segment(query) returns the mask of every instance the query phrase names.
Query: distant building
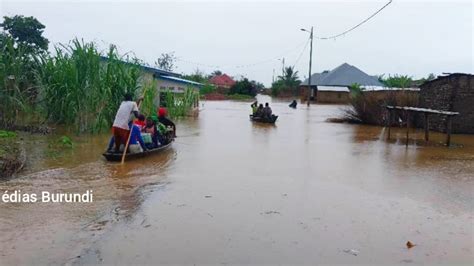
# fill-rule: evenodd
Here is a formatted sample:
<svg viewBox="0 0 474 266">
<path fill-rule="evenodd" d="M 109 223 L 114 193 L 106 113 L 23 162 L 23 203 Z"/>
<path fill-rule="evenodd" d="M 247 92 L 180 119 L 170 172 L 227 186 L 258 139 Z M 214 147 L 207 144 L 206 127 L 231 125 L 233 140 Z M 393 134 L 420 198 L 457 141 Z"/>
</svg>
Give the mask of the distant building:
<svg viewBox="0 0 474 266">
<path fill-rule="evenodd" d="M 140 79 L 140 83 L 143 84 L 148 83 L 146 82 L 156 81 L 156 86 L 157 94 L 160 95 L 160 92 L 166 91 L 170 91 L 176 93 L 183 93 L 188 88 L 199 91 L 203 84 L 189 80 L 183 79 L 181 74 L 176 73 L 160 69 L 142 65 L 140 65 L 142 72 Z M 160 101 L 160 97 L 156 97 L 155 104 L 159 105 Z M 106 61 L 109 59 L 106 57 L 101 57 L 102 61 Z M 131 64 L 132 63 L 123 62 L 127 64 Z"/>
<path fill-rule="evenodd" d="M 308 87 L 308 78 L 300 84 L 301 100 L 306 101 L 308 94 L 308 88 L 311 89 L 312 100 L 323 103 L 348 103 L 350 99 L 348 87 L 356 83 L 364 87 L 380 88 L 384 86 L 378 79 L 376 76 L 371 76 L 354 66 L 345 63 L 330 71 L 325 71 L 321 73 L 316 73 L 311 76 L 311 83 Z"/>
<path fill-rule="evenodd" d="M 203 84 L 189 80 L 183 79 L 180 74 L 167 71 L 156 68 L 149 67 L 145 66 L 141 66 L 142 70 L 142 82 L 154 80 L 157 81 L 157 89 L 160 91 L 164 91 L 168 90 L 177 93 L 183 93 L 187 87 L 198 91 Z"/>
<path fill-rule="evenodd" d="M 221 74 L 223 75 L 217 75 L 210 78 L 209 82 L 217 87 L 217 92 L 224 93 L 228 93 L 231 87 L 236 83 L 231 77 L 226 74 Z"/>
<path fill-rule="evenodd" d="M 474 75 L 470 74 L 456 73 L 447 76 L 441 76 L 436 79 L 426 82 L 420 86 L 420 107 L 448 111 L 459 112 L 460 114 L 452 118 L 452 133 L 465 133 L 474 134 Z M 446 116 L 436 115 L 430 115 L 429 121 L 430 129 L 443 132 L 446 132 Z M 420 118 L 419 126 L 423 126 L 423 117 Z"/>
</svg>

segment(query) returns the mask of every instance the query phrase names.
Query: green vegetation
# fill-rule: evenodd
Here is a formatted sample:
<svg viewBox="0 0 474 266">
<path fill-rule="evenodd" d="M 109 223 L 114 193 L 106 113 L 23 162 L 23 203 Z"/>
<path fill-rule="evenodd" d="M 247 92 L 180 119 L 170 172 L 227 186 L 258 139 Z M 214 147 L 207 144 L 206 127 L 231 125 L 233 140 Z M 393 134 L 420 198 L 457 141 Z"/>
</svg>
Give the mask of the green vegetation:
<svg viewBox="0 0 474 266">
<path fill-rule="evenodd" d="M 115 46 L 111 45 L 107 53 L 101 53 L 94 42 L 89 43 L 76 39 L 67 44 L 60 44 L 55 47 L 55 52 L 51 54 L 47 52 L 48 40 L 41 35 L 45 26 L 32 17 L 16 16 L 12 18 L 6 17 L 1 25 L 5 31 L 0 34 L 0 91 L 0 128 L 21 128 L 26 125 L 50 123 L 63 125 L 78 132 L 99 132 L 109 129 L 125 93 L 130 93 L 136 97 L 144 95 L 142 110 L 147 115 L 156 113 L 155 99 L 157 95 L 155 81 L 142 82 L 140 64 L 144 64 L 136 58 L 120 56 Z M 183 96 L 177 96 L 170 109 L 171 115 L 178 116 L 188 112 L 193 103 L 195 95 L 187 91 Z M 173 53 L 163 55 L 158 61 L 159 66 L 168 70 L 172 70 L 175 58 Z M 212 92 L 212 87 L 206 89 Z"/>
<path fill-rule="evenodd" d="M 176 55 L 175 57 L 174 52 L 171 52 L 167 53 L 162 53 L 155 63 L 155 65 L 156 67 L 166 71 L 173 71 L 173 70 L 175 67 Z"/>
<path fill-rule="evenodd" d="M 298 71 L 294 71 L 293 67 L 286 67 L 283 75 L 282 76 L 278 76 L 278 78 L 272 85 L 271 92 L 273 96 L 277 96 L 283 93 L 287 94 L 288 95 L 294 95 L 292 96 L 298 95 L 298 88 L 301 82 L 299 79 L 298 75 Z"/>
<path fill-rule="evenodd" d="M 370 91 L 364 91 L 358 84 L 354 84 L 350 87 L 351 97 L 350 108 L 345 113 L 345 118 L 342 120 L 354 123 L 360 123 L 376 125 L 385 125 L 388 118 L 388 113 L 385 106 L 389 105 L 408 106 L 418 106 L 418 94 L 408 91 L 393 91 L 382 94 L 378 94 Z M 405 118 L 402 113 L 401 117 L 403 121 Z"/>
<path fill-rule="evenodd" d="M 161 105 L 167 108 L 169 116 L 173 117 L 173 118 L 185 116 L 189 115 L 189 112 L 192 107 L 196 106 L 199 98 L 199 93 L 194 91 L 192 88 L 187 88 L 183 94 L 177 94 L 170 91 L 164 91 L 164 102 L 161 103 Z"/>
<path fill-rule="evenodd" d="M 4 21 L 0 25 L 8 35 L 3 35 L 3 39 L 7 36 L 13 39 L 18 46 L 25 50 L 29 53 L 35 53 L 47 51 L 49 42 L 46 38 L 42 36 L 45 26 L 39 22 L 36 18 L 32 17 L 26 17 L 19 15 L 15 15 L 17 16 L 11 17 L 4 16 Z"/>
<path fill-rule="evenodd" d="M 231 94 L 227 95 L 227 98 L 231 100 L 238 100 L 243 101 L 254 100 L 255 97 L 250 95 L 242 94 Z"/>
<path fill-rule="evenodd" d="M 0 40 L 0 80 L 3 82 L 0 82 L 0 127 L 8 128 L 15 124 L 18 114 L 30 112 L 38 94 L 38 89 L 35 78 L 35 73 L 39 66 L 37 59 L 39 54 L 33 53 L 28 53 L 28 49 L 26 46 L 17 44 L 12 36 L 4 35 Z"/>
<path fill-rule="evenodd" d="M 72 125 L 77 132 L 98 132 L 109 127 L 114 118 L 117 107 L 123 99 L 123 95 L 127 92 L 136 95 L 139 88 L 138 80 L 140 76 L 140 69 L 132 64 L 123 63 L 114 46 L 110 47 L 106 60 L 103 60 L 94 43 L 84 43 L 76 39 L 69 45 L 62 45 L 62 49 L 56 48 L 56 56 L 52 57 L 48 56 L 42 58 L 42 67 L 38 73 L 38 79 L 41 86 L 44 99 L 44 107 L 47 119 L 51 122 L 68 125 Z"/>
<path fill-rule="evenodd" d="M 385 85 L 386 87 L 399 88 L 408 88 L 412 86 L 413 84 L 413 78 L 409 76 L 405 75 L 397 75 L 391 76 L 390 74 L 388 78 L 384 78 L 384 75 L 380 75 L 382 76 L 379 76 L 379 81 Z"/>
<path fill-rule="evenodd" d="M 20 170 L 23 166 L 26 160 L 24 151 L 21 149 L 17 140 L 17 134 L 14 132 L 2 130 L 0 132 L 0 178 L 9 177 Z"/>
<path fill-rule="evenodd" d="M 264 86 L 254 81 L 250 81 L 246 78 L 243 79 L 238 81 L 230 88 L 229 95 L 235 94 L 248 95 L 253 97 L 256 96 L 258 88 Z"/>
<path fill-rule="evenodd" d="M 204 75 L 206 74 L 198 69 L 196 69 L 194 73 L 187 75 L 183 75 L 183 78 L 203 84 L 203 85 L 200 90 L 200 95 L 204 95 L 215 92 L 216 90 L 215 86 L 209 83 L 209 79 L 212 77 L 209 75 Z"/>
<path fill-rule="evenodd" d="M 146 116 L 156 115 L 156 112 L 157 106 L 155 103 L 155 99 L 157 98 L 158 94 L 156 88 L 158 83 L 154 80 L 148 82 L 143 85 L 142 90 L 143 100 L 140 107 L 140 111 Z"/>
<path fill-rule="evenodd" d="M 75 148 L 75 145 L 73 141 L 70 137 L 64 135 L 54 140 L 49 142 L 48 147 L 46 151 L 46 155 L 49 157 L 56 158 L 64 155 L 65 152 L 69 152 Z"/>
<path fill-rule="evenodd" d="M 201 95 L 205 95 L 207 94 L 214 93 L 216 91 L 216 87 L 213 85 L 207 82 L 201 87 L 200 92 Z"/>
<path fill-rule="evenodd" d="M 0 138 L 13 138 L 17 136 L 17 134 L 15 132 L 3 130 L 0 130 Z"/>
</svg>

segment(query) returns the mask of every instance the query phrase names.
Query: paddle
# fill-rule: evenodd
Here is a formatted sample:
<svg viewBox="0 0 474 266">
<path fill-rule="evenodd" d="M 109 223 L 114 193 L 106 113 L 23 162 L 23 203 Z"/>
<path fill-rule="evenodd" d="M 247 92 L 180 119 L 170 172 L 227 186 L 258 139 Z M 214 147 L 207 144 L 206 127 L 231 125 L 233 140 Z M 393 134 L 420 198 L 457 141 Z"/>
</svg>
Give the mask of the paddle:
<svg viewBox="0 0 474 266">
<path fill-rule="evenodd" d="M 126 153 L 128 149 L 130 141 L 133 128 L 133 121 L 132 119 L 132 124 L 130 128 L 130 132 L 122 155 L 121 164 L 124 164 L 125 160 Z M 141 98 L 138 99 L 140 99 L 137 108 L 138 106 L 138 110 L 140 110 L 140 106 L 143 101 L 144 96 L 145 96 L 146 91 L 145 89 Z"/>
</svg>

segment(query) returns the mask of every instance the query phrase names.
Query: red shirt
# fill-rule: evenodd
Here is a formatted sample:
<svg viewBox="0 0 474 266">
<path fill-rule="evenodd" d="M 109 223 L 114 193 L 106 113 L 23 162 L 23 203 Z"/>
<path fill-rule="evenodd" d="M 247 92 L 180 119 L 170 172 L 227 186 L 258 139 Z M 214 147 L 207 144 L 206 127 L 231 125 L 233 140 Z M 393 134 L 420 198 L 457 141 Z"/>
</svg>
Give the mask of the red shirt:
<svg viewBox="0 0 474 266">
<path fill-rule="evenodd" d="M 138 126 L 140 129 L 140 131 L 142 131 L 146 124 L 145 121 L 136 120 L 135 122 L 134 120 L 134 124 Z"/>
</svg>

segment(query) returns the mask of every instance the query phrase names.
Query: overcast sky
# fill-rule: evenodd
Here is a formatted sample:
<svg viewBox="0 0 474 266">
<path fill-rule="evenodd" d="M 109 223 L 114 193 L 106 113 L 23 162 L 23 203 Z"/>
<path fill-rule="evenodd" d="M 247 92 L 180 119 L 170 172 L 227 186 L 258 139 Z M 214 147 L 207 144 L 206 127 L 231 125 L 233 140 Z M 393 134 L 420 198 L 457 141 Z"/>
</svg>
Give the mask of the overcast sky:
<svg viewBox="0 0 474 266">
<path fill-rule="evenodd" d="M 301 79 L 308 76 L 309 47 L 303 50 L 309 35 L 299 29 L 315 26 L 315 36 L 327 36 L 337 34 L 359 23 L 385 4 L 389 0 L 359 1 L 305 1 L 296 3 L 288 1 L 271 2 L 267 1 L 222 1 L 218 2 L 186 1 L 171 2 L 161 1 L 39 1 L 0 0 L 0 12 L 2 16 L 24 15 L 37 17 L 46 27 L 44 34 L 52 44 L 65 43 L 76 37 L 95 42 L 104 50 L 111 43 L 118 45 L 120 53 L 132 52 L 143 61 L 153 64 L 161 53 L 173 51 L 181 61 L 176 62 L 178 73 L 191 73 L 197 68 L 207 73 L 217 69 L 234 76 L 242 75 L 270 85 L 274 69 L 277 76 L 281 73 L 282 61 L 275 58 L 285 58 L 285 65 L 295 65 Z M 426 76 L 430 73 L 440 74 L 444 72 L 473 72 L 473 5 L 471 1 L 409 1 L 395 0 L 388 7 L 362 26 L 335 40 L 315 40 L 313 48 L 313 72 L 332 69 L 345 62 L 354 65 L 369 74 L 405 74 L 417 78 Z"/>
</svg>

